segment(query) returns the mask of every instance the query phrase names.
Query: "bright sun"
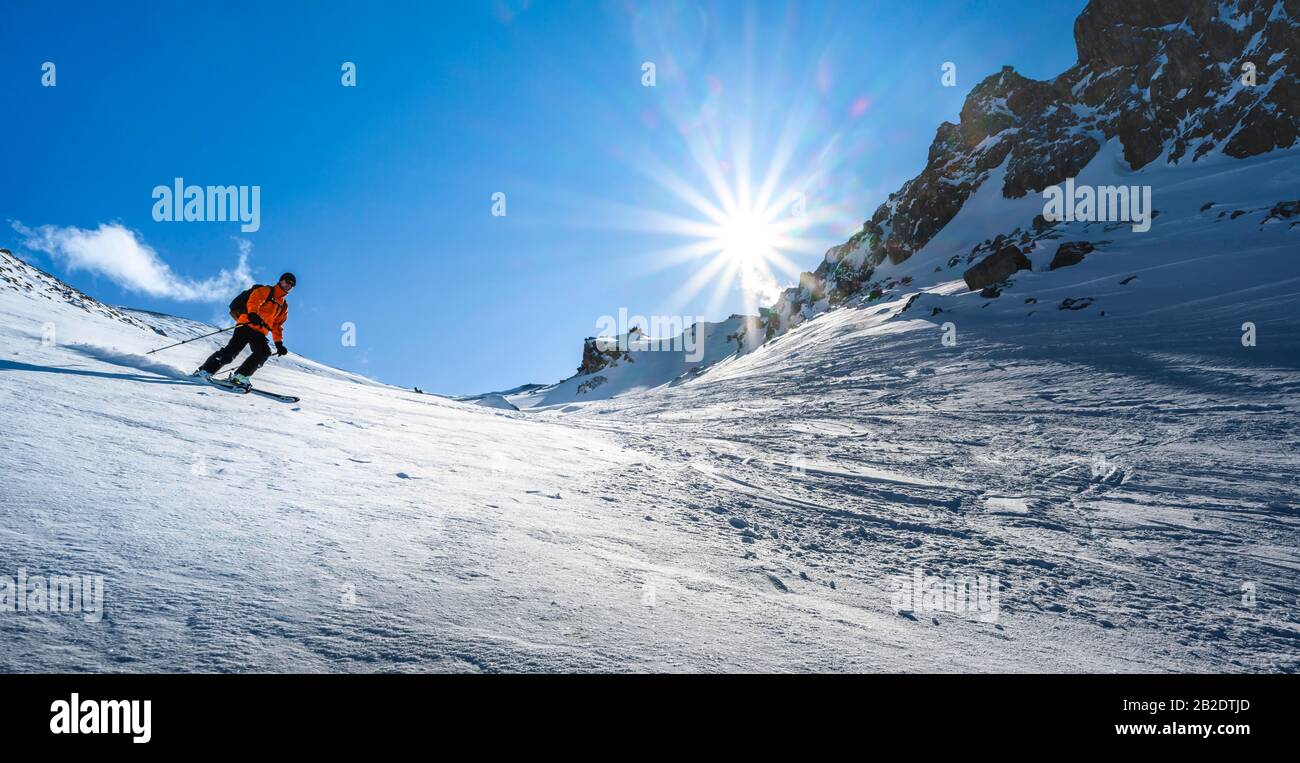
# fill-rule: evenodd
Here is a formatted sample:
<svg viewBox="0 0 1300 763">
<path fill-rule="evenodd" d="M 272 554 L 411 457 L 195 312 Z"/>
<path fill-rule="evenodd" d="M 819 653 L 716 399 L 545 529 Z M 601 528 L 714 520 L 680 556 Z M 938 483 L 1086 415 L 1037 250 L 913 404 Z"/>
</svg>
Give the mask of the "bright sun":
<svg viewBox="0 0 1300 763">
<path fill-rule="evenodd" d="M 718 227 L 717 243 L 720 250 L 738 266 L 753 266 L 766 264 L 774 251 L 780 236 L 761 215 L 751 212 L 741 212 L 728 219 Z"/>
</svg>

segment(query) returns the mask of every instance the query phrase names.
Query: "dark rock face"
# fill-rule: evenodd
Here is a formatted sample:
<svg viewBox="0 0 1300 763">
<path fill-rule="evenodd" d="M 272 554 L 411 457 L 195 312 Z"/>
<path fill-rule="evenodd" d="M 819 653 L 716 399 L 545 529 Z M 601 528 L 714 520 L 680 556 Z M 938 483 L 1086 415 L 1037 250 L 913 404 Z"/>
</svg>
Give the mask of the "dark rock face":
<svg viewBox="0 0 1300 763">
<path fill-rule="evenodd" d="M 1007 67 L 974 86 L 964 103 L 958 124 L 942 123 L 937 130 L 923 171 L 892 194 L 847 242 L 829 250 L 820 266 L 796 287 L 786 291 L 773 309 L 786 317 L 825 295 L 833 306 L 843 302 L 871 282 L 874 269 L 886 259 L 900 264 L 926 244 L 1005 160 L 1002 194 L 1008 198 L 1024 197 L 1077 175 L 1106 141 L 1119 137 L 1126 162 L 1135 170 L 1162 157 L 1170 163 L 1193 162 L 1217 147 L 1230 157 L 1242 158 L 1293 145 L 1300 135 L 1300 0 L 1092 0 L 1075 22 L 1078 63 L 1050 81 L 1030 80 Z M 1256 85 L 1243 85 L 1243 65 L 1252 64 Z M 1036 233 L 1050 227 L 1050 222 L 1034 220 Z"/>
<path fill-rule="evenodd" d="M 1086 255 L 1096 249 L 1090 242 L 1069 242 L 1061 244 L 1058 248 L 1049 266 L 1049 270 L 1055 270 L 1059 268 L 1075 265 L 1083 261 Z"/>
<path fill-rule="evenodd" d="M 614 339 L 602 338 L 588 338 L 584 340 L 582 363 L 577 370 L 579 374 L 592 374 L 604 369 L 621 359 L 627 357 L 629 353 L 619 349 Z"/>
<path fill-rule="evenodd" d="M 1150 52 L 1160 45 L 1161 38 L 1156 28 L 1175 24 L 1194 14 L 1203 23 L 1210 11 L 1210 3 L 1164 2 L 1157 0 L 1136 0 L 1128 2 L 1104 2 L 1090 3 L 1075 21 L 1074 34 L 1080 62 L 1097 62 L 1108 68 L 1143 64 L 1150 58 Z"/>
<path fill-rule="evenodd" d="M 1019 270 L 1032 268 L 1030 262 L 1017 246 L 1008 244 L 979 262 L 964 273 L 963 277 L 969 289 L 975 291 L 984 289 L 1005 280 Z M 996 293 L 988 296 L 997 296 Z"/>
<path fill-rule="evenodd" d="M 597 388 L 608 381 L 606 376 L 595 376 L 590 379 L 580 384 L 575 392 L 578 394 L 585 394 Z"/>
</svg>

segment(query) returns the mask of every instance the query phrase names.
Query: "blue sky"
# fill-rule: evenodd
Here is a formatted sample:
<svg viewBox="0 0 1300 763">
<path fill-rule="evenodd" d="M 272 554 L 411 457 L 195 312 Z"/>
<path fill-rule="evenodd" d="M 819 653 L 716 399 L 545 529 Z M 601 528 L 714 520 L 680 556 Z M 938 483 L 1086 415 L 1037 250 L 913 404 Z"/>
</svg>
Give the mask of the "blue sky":
<svg viewBox="0 0 1300 763">
<path fill-rule="evenodd" d="M 1084 2 L 743 2 L 494 0 L 483 3 L 96 3 L 8 2 L 0 32 L 0 90 L 4 106 L 0 243 L 104 301 L 214 321 L 234 291 L 216 297 L 191 287 L 236 267 L 243 246 L 254 278 L 263 282 L 290 268 L 300 277 L 285 338 L 291 350 L 398 385 L 463 394 L 570 376 L 600 316 L 619 313 L 725 317 L 761 302 L 761 288 L 707 269 L 713 255 L 683 259 L 683 247 L 703 252 L 717 227 L 703 211 L 757 190 L 774 166 L 767 211 L 790 224 L 780 253 L 799 269 L 813 269 L 828 245 L 842 242 L 899 185 L 920 171 L 939 122 L 955 121 L 968 89 L 1006 63 L 1030 77 L 1051 78 L 1076 60 L 1071 27 Z M 24 230 L 125 228 L 158 257 L 181 286 L 152 292 L 107 268 L 76 268 L 65 252 L 32 246 Z M 178 177 L 197 184 L 261 186 L 261 229 L 243 234 L 237 222 L 156 222 L 151 190 Z M 786 221 L 794 194 L 803 194 L 806 216 Z M 341 86 L 341 65 L 356 64 L 357 87 Z M 942 87 L 941 66 L 957 66 L 957 87 Z M 40 85 L 45 61 L 56 65 L 56 87 Z M 356 325 L 356 347 L 340 341 L 345 321 Z M 655 86 L 643 86 L 646 61 L 655 63 Z M 497 192 L 505 194 L 506 215 L 491 214 Z M 774 284 L 794 283 L 777 269 Z"/>
</svg>

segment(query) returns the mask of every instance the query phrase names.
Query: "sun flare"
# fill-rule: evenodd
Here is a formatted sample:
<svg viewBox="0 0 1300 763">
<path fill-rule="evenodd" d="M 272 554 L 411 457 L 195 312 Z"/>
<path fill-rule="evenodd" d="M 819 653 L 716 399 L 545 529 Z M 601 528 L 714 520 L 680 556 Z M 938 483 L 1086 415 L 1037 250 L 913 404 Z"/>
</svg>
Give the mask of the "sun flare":
<svg viewBox="0 0 1300 763">
<path fill-rule="evenodd" d="M 748 266 L 765 265 L 776 250 L 779 235 L 762 215 L 752 212 L 741 212 L 724 221 L 719 227 L 717 242 L 719 250 L 737 265 Z"/>
<path fill-rule="evenodd" d="M 643 208 L 633 211 L 634 227 L 685 239 L 684 243 L 648 253 L 644 273 L 692 262 L 696 268 L 666 302 L 684 309 L 702 292 L 708 292 L 706 312 L 715 314 L 729 294 L 738 294 L 742 311 L 754 316 L 777 300 L 783 288 L 798 282 L 800 268 L 792 258 L 819 254 L 845 240 L 831 229 L 845 217 L 841 205 L 827 202 L 817 190 L 825 179 L 819 166 L 803 173 L 786 174 L 795 152 L 793 144 L 779 143 L 775 150 L 766 152 L 769 164 L 755 169 L 749 155 L 749 138 L 744 138 L 729 152 L 693 132 L 689 143 L 694 163 L 677 172 L 659 161 L 648 160 L 639 168 L 684 207 L 687 214 L 670 214 Z M 742 120 L 739 128 L 745 133 L 753 123 Z M 718 158 L 730 153 L 730 160 Z"/>
</svg>

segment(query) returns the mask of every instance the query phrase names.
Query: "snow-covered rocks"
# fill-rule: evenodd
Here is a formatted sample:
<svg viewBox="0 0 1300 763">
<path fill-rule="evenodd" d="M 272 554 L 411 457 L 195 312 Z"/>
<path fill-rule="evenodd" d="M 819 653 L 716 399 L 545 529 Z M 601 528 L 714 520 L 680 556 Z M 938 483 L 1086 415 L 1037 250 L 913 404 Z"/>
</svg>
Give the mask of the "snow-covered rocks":
<svg viewBox="0 0 1300 763">
<path fill-rule="evenodd" d="M 104 304 L 54 277 L 39 268 L 16 257 L 7 249 L 0 249 L 0 290 L 9 290 L 34 296 L 39 298 L 68 304 L 86 312 L 107 317 L 136 327 L 149 329 L 160 335 L 165 335 L 162 331 L 117 308 Z"/>
<path fill-rule="evenodd" d="M 706 369 L 726 360 L 750 352 L 764 340 L 757 318 L 733 315 L 721 322 L 701 322 L 686 326 L 676 335 L 653 337 L 636 325 L 618 336 L 591 337 L 583 341 L 583 361 L 576 375 L 553 385 L 526 389 L 504 396 L 510 403 L 522 410 L 560 406 L 606 399 L 619 395 L 642 392 L 662 386 L 688 383 Z"/>
</svg>

